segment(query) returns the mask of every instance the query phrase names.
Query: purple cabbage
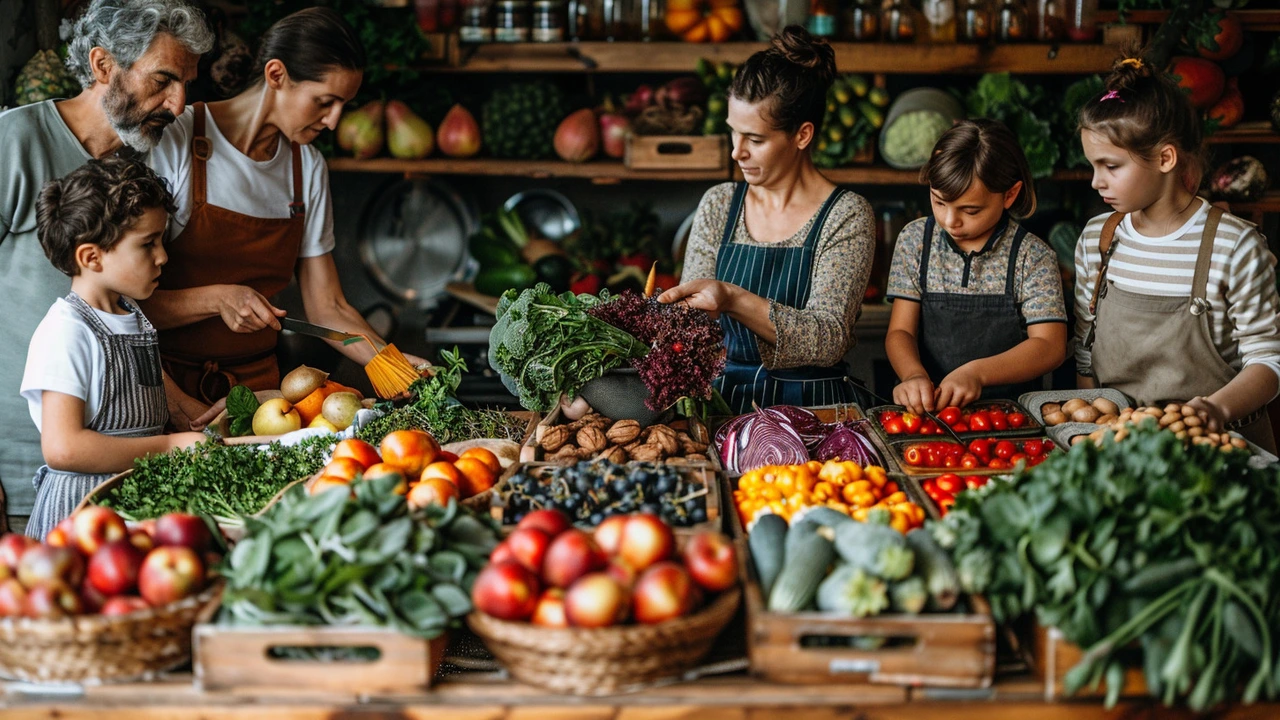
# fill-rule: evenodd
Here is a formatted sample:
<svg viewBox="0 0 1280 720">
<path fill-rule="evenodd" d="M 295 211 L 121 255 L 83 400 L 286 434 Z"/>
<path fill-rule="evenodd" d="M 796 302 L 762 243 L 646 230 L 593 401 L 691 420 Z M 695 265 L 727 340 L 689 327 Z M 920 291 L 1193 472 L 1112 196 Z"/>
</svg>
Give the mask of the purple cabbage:
<svg viewBox="0 0 1280 720">
<path fill-rule="evenodd" d="M 836 459 L 851 461 L 863 466 L 884 464 L 870 436 L 870 422 L 866 419 L 832 424 L 824 427 L 830 428 L 830 432 L 813 453 L 813 460 L 826 461 Z"/>
<path fill-rule="evenodd" d="M 722 463 L 728 472 L 743 473 L 765 465 L 788 465 L 801 464 L 811 459 L 826 460 L 837 457 L 864 465 L 881 465 L 882 461 L 869 436 L 869 421 L 863 420 L 824 424 L 808 409 L 792 406 L 776 406 L 760 409 L 731 419 L 717 431 L 715 438 Z"/>
</svg>

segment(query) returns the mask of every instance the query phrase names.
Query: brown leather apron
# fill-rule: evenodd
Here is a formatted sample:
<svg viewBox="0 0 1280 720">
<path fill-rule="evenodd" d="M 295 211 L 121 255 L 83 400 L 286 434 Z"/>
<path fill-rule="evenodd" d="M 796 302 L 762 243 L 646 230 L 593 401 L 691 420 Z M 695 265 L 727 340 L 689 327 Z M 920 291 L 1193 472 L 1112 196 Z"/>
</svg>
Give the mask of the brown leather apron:
<svg viewBox="0 0 1280 720">
<path fill-rule="evenodd" d="M 1102 258 L 1090 308 L 1095 318 L 1084 345 L 1092 350 L 1092 370 L 1099 386 L 1120 390 L 1140 404 L 1157 406 L 1213 394 L 1234 379 L 1238 372 L 1224 361 L 1214 344 L 1209 330 L 1210 308 L 1207 298 L 1208 275 L 1216 232 L 1223 210 L 1211 206 L 1205 225 L 1189 298 L 1157 296 L 1126 291 L 1105 278 L 1115 248 L 1114 233 L 1125 214 L 1115 213 L 1105 222 L 1100 239 Z M 1265 408 L 1227 426 L 1270 452 L 1275 453 L 1275 441 Z"/>
<path fill-rule="evenodd" d="M 257 218 L 207 203 L 207 162 L 211 154 L 211 145 L 205 134 L 205 103 L 195 103 L 192 148 L 192 214 L 183 231 L 168 247 L 169 259 L 160 278 L 160 287 L 169 291 L 217 284 L 235 284 L 248 286 L 268 299 L 285 289 L 293 277 L 301 247 L 305 224 L 300 147 L 291 143 L 293 196 L 288 218 Z M 250 333 L 237 333 L 228 328 L 220 315 L 188 325 L 159 332 L 159 339 L 164 368 L 183 391 L 209 404 L 227 395 L 233 385 L 242 384 L 254 390 L 277 389 L 281 378 L 275 354 L 278 332 L 269 328 Z"/>
</svg>

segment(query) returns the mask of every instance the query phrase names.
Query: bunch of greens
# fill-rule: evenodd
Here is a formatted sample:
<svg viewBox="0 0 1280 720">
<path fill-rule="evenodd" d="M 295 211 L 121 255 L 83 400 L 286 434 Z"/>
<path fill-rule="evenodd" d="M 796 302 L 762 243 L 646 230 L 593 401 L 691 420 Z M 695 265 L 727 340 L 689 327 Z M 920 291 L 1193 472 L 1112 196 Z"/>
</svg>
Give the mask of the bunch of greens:
<svg viewBox="0 0 1280 720">
<path fill-rule="evenodd" d="M 1067 87 L 1060 107 L 1054 115 L 1054 128 L 1059 137 L 1064 139 L 1065 147 L 1065 159 L 1062 165 L 1067 168 L 1086 168 L 1091 167 L 1083 151 L 1078 127 L 1080 110 L 1091 98 L 1101 95 L 1105 87 L 1103 80 L 1099 75 L 1090 75 L 1075 82 Z"/>
<path fill-rule="evenodd" d="M 238 385 L 232 388 L 226 400 L 226 410 L 229 422 L 228 427 L 229 435 L 233 437 L 245 436 L 252 433 L 252 424 L 253 418 L 260 405 L 254 393 L 246 386 Z"/>
<path fill-rule="evenodd" d="M 997 621 L 1007 622 L 1033 611 L 1041 625 L 1060 628 L 1068 640 L 1086 649 L 1083 660 L 1065 676 L 1068 693 L 1107 680 L 1109 704 L 1117 700 L 1124 673 L 1123 655 L 1138 643 L 1149 690 L 1170 705 L 1180 698 L 1199 711 L 1238 696 L 1245 702 L 1277 697 L 1280 675 L 1271 630 L 1280 626 L 1280 469 L 1256 469 L 1245 452 L 1225 453 L 1208 446 L 1188 445 L 1149 421 L 1122 442 L 1082 443 L 1007 482 L 994 482 L 979 491 L 962 493 L 945 519 L 930 526 L 936 540 L 953 554 L 964 591 L 986 595 Z"/>
<path fill-rule="evenodd" d="M 458 619 L 471 611 L 470 587 L 497 542 L 494 522 L 450 501 L 447 506 L 432 504 L 411 512 L 402 496 L 392 491 L 398 478 L 384 477 L 352 483 L 354 494 L 345 489 L 335 489 L 310 497 L 299 487 L 289 491 L 262 519 L 248 519 L 246 537 L 236 544 L 222 570 L 227 582 L 222 611 L 228 623 L 246 625 L 328 625 L 389 627 L 408 635 L 430 639 L 458 624 Z"/>
<path fill-rule="evenodd" d="M 1033 178 L 1049 177 L 1060 156 L 1060 149 L 1053 136 L 1053 129 L 1049 121 L 1053 114 L 1052 102 L 1044 88 L 1038 85 L 1029 86 L 1007 73 L 985 74 L 973 89 L 966 94 L 965 101 L 969 116 L 988 118 L 1002 122 L 1015 133 L 1027 159 Z"/>
<path fill-rule="evenodd" d="M 275 441 L 264 452 L 253 445 L 226 446 L 205 441 L 192 447 L 137 459 L 132 474 L 106 493 L 100 502 L 130 520 L 153 518 L 172 512 L 183 512 L 213 517 L 222 526 L 239 526 L 245 517 L 261 511 L 281 489 L 293 481 L 313 475 L 324 465 L 324 459 L 333 444 L 332 436 L 305 438 L 296 445 L 286 447 Z"/>
<path fill-rule="evenodd" d="M 488 358 L 492 368 L 499 373 L 505 386 L 526 409 L 546 412 L 557 406 L 561 394 L 576 395 L 581 386 L 630 359 L 644 355 L 648 348 L 629 334 L 590 315 L 588 311 L 609 298 L 567 293 L 555 295 L 545 283 L 519 293 L 509 289 L 500 299 L 497 310 L 497 321 L 490 334 Z"/>
</svg>

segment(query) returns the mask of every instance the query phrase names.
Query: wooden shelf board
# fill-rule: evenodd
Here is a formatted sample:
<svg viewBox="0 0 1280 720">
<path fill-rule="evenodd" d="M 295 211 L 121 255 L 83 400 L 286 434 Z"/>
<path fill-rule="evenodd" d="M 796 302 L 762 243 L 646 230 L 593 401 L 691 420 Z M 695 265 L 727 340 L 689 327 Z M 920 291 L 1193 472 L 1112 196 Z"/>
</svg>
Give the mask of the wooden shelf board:
<svg viewBox="0 0 1280 720">
<path fill-rule="evenodd" d="M 1232 128 L 1220 130 L 1208 137 L 1207 141 L 1211 144 L 1227 144 L 1231 143 L 1244 144 L 1267 144 L 1280 143 L 1280 133 L 1277 133 L 1268 121 L 1253 121 L 1240 124 Z"/>
<path fill-rule="evenodd" d="M 872 185 L 919 185 L 919 170 L 898 170 L 884 166 L 870 166 L 856 166 L 833 169 L 825 169 L 819 170 L 833 183 L 845 185 L 867 184 Z M 1091 179 L 1091 172 L 1087 170 L 1056 170 L 1048 180 L 1055 181 L 1082 181 Z M 741 176 L 735 172 L 735 179 Z"/>
<path fill-rule="evenodd" d="M 338 172 L 374 172 L 419 175 L 452 175 L 507 176 L 542 178 L 580 178 L 606 182 L 626 180 L 681 181 L 718 181 L 727 179 L 728 171 L 676 170 L 648 171 L 629 170 L 619 161 L 596 161 L 585 163 L 572 163 L 557 161 L 504 160 L 487 158 L 467 159 L 432 158 L 421 160 L 403 160 L 391 158 L 378 158 L 367 160 L 358 160 L 351 158 L 333 158 L 328 161 L 330 171 Z"/>
<path fill-rule="evenodd" d="M 1273 31 L 1280 30 L 1280 10 L 1268 9 L 1243 9 L 1231 11 L 1240 19 L 1244 28 L 1262 31 Z M 1158 10 L 1139 10 L 1125 13 L 1125 24 L 1146 24 L 1157 25 L 1163 23 L 1168 18 L 1168 11 Z M 1120 22 L 1119 13 L 1115 11 L 1102 11 L 1097 14 L 1097 20 L 1100 24 Z"/>
<path fill-rule="evenodd" d="M 1232 214 L 1241 215 L 1259 213 L 1280 213 L 1280 190 L 1274 190 L 1264 194 L 1259 200 L 1251 202 L 1234 202 L 1229 203 Z"/>
</svg>

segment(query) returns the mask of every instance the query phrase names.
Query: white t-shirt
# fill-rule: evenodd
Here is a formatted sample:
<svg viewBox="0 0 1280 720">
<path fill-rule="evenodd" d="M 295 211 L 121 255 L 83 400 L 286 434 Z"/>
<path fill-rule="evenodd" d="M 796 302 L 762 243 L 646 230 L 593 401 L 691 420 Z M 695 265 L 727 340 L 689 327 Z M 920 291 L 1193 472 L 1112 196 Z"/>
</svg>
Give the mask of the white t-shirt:
<svg viewBox="0 0 1280 720">
<path fill-rule="evenodd" d="M 257 218 L 288 218 L 293 195 L 292 164 L 289 141 L 281 134 L 276 155 L 263 163 L 251 159 L 224 138 L 206 107 L 206 134 L 211 146 L 211 156 L 207 163 L 206 200 L 212 205 Z M 161 141 L 150 154 L 149 163 L 156 173 L 167 180 L 178 209 L 171 217 L 168 233 L 170 239 L 176 238 L 186 226 L 192 211 L 192 148 L 194 108 L 189 106 L 178 119 L 167 128 Z M 306 214 L 300 258 L 315 257 L 331 252 L 335 245 L 327 169 L 323 156 L 313 146 L 301 146 L 303 194 Z"/>
<path fill-rule="evenodd" d="M 21 385 L 21 394 L 27 401 L 30 415 L 38 430 L 42 430 L 42 392 L 46 390 L 60 392 L 84 400 L 84 422 L 87 427 L 100 410 L 106 369 L 106 358 L 101 344 L 90 327 L 76 309 L 64 299 L 60 298 L 55 301 L 35 330 L 29 345 L 25 370 Z M 142 326 L 139 313 L 114 314 L 92 309 L 112 334 L 139 334 Z"/>
</svg>

